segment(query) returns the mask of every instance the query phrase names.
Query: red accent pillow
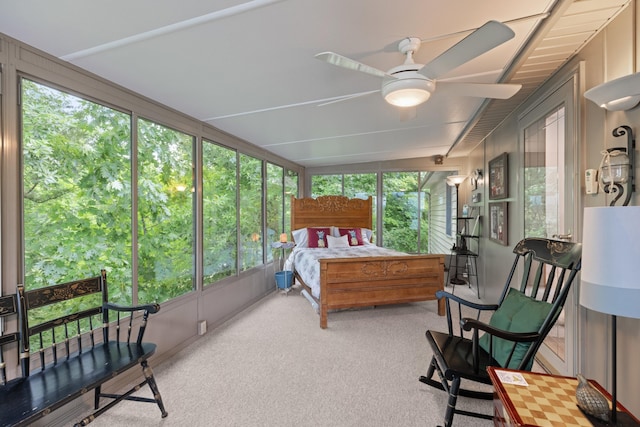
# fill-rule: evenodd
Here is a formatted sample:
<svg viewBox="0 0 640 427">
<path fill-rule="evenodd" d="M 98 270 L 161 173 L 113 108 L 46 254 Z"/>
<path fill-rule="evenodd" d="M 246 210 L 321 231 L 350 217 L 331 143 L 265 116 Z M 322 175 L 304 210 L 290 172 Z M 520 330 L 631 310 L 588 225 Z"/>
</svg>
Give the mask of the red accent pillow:
<svg viewBox="0 0 640 427">
<path fill-rule="evenodd" d="M 340 236 L 348 235 L 348 241 L 350 246 L 354 246 L 363 245 L 363 241 L 361 228 L 339 228 L 339 232 Z"/>
<path fill-rule="evenodd" d="M 326 228 L 307 228 L 308 238 L 308 248 L 328 248 L 327 236 L 330 235 L 330 228 Z"/>
</svg>

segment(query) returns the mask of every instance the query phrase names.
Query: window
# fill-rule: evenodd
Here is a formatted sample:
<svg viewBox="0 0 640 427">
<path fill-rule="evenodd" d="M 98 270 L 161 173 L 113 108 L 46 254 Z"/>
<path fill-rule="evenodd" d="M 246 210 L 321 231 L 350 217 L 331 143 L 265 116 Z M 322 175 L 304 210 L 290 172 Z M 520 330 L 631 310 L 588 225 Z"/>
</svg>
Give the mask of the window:
<svg viewBox="0 0 640 427">
<path fill-rule="evenodd" d="M 525 152 L 524 171 L 524 218 L 525 236 L 532 237 L 546 237 L 559 234 L 559 230 L 564 229 L 561 212 L 565 189 L 563 185 L 566 179 L 564 172 L 564 151 L 565 122 L 564 107 L 560 106 L 528 127 L 524 131 L 524 148 Z"/>
<path fill-rule="evenodd" d="M 314 198 L 323 195 L 343 195 L 350 198 L 359 198 L 366 199 L 371 196 L 372 198 L 372 229 L 375 233 L 377 217 L 377 211 L 376 207 L 377 199 L 377 173 L 368 173 L 364 174 L 325 175 L 316 175 L 312 176 L 312 193 Z"/>
<path fill-rule="evenodd" d="M 285 171 L 284 192 L 284 230 L 290 238 L 291 234 L 291 196 L 298 197 L 299 185 L 298 175 L 295 171 L 287 170 Z"/>
<path fill-rule="evenodd" d="M 316 197 L 324 195 L 343 195 L 342 175 L 314 175 L 311 179 L 311 193 L 312 197 Z"/>
<path fill-rule="evenodd" d="M 32 289 L 99 274 L 101 268 L 108 269 L 110 301 L 129 304 L 132 300 L 131 279 L 132 275 L 131 176 L 130 160 L 131 146 L 131 118 L 127 114 L 23 78 L 21 84 L 23 218 L 25 286 Z"/>
<path fill-rule="evenodd" d="M 196 273 L 196 227 L 195 136 L 147 119 L 137 119 L 137 136 L 132 138 L 132 115 L 22 77 L 21 82 L 21 135 L 24 255 L 24 284 L 31 289 L 96 275 L 102 267 L 108 271 L 110 300 L 121 304 L 163 302 L 195 290 L 197 273 L 206 285 L 273 260 L 273 253 L 264 249 L 290 228 L 290 195 L 298 195 L 298 176 L 296 172 L 209 141 L 203 141 L 202 152 L 203 269 Z"/>
<path fill-rule="evenodd" d="M 203 145 L 203 257 L 204 274 L 203 284 L 208 285 L 219 279 L 235 275 L 237 271 L 237 182 L 236 178 L 237 162 L 237 152 L 204 140 Z"/>
<path fill-rule="evenodd" d="M 262 175 L 262 161 L 247 155 L 239 154 L 239 174 L 240 180 L 239 184 L 240 206 L 239 218 L 240 220 L 240 259 L 241 271 L 263 264 L 262 221 L 262 199 L 262 184 L 263 180 Z"/>
<path fill-rule="evenodd" d="M 281 233 L 284 232 L 284 171 L 282 167 L 267 162 L 266 201 L 266 219 L 267 225 L 266 229 L 267 237 L 266 242 L 268 249 L 266 252 L 267 256 L 267 261 L 273 261 L 274 257 L 274 252 L 271 248 L 271 243 L 278 241 Z"/>
<path fill-rule="evenodd" d="M 383 174 L 383 220 L 382 243 L 386 247 L 410 253 L 428 252 L 428 210 L 427 195 L 419 189 L 421 174 L 417 172 L 394 172 Z"/>
<path fill-rule="evenodd" d="M 139 119 L 138 124 L 138 261 L 138 299 L 140 303 L 162 302 L 193 290 L 195 283 L 194 216 L 193 137 L 150 121 Z"/>
<path fill-rule="evenodd" d="M 376 189 L 377 185 L 377 174 L 373 173 L 367 174 L 346 174 L 343 176 L 344 188 L 344 195 L 351 198 L 359 198 L 366 199 L 371 196 L 373 197 L 374 205 L 375 207 L 375 202 L 377 191 Z"/>
</svg>

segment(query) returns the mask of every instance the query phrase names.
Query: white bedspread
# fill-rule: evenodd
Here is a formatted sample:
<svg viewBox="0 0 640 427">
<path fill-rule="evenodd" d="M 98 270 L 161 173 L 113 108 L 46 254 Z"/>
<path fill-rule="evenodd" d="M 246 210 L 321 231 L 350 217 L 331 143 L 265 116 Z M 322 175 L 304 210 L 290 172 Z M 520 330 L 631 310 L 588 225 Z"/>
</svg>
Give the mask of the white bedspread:
<svg viewBox="0 0 640 427">
<path fill-rule="evenodd" d="M 287 260 L 285 264 L 285 269 L 295 271 L 299 274 L 305 284 L 311 288 L 312 294 L 315 298 L 319 298 L 320 294 L 320 270 L 319 259 L 330 258 L 367 257 L 381 256 L 386 257 L 392 256 L 407 255 L 404 253 L 370 244 L 359 246 L 354 246 L 346 248 L 294 248 Z"/>
</svg>

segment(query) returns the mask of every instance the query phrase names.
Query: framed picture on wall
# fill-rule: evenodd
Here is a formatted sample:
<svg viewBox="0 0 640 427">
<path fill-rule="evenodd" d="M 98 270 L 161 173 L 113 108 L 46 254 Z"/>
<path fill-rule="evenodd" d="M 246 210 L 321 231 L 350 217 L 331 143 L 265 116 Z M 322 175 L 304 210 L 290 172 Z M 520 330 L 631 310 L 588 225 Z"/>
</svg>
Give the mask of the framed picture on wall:
<svg viewBox="0 0 640 427">
<path fill-rule="evenodd" d="M 504 246 L 508 246 L 508 203 L 506 202 L 489 203 L 489 239 Z"/>
<path fill-rule="evenodd" d="M 506 152 L 489 161 L 489 200 L 503 199 L 508 197 L 508 154 Z"/>
</svg>

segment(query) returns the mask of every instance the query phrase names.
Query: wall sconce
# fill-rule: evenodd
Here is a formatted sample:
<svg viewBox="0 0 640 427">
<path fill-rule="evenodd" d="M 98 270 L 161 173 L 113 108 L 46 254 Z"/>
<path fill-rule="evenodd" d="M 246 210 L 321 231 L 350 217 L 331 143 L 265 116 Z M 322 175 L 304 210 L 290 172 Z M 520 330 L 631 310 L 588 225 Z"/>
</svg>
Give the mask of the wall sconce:
<svg viewBox="0 0 640 427">
<path fill-rule="evenodd" d="M 604 156 L 599 169 L 599 176 L 600 184 L 604 192 L 608 194 L 615 194 L 614 199 L 610 202 L 610 206 L 614 206 L 621 198 L 625 194 L 624 187 L 626 184 L 627 188 L 626 196 L 622 205 L 627 206 L 631 200 L 631 195 L 635 190 L 634 174 L 635 162 L 635 140 L 633 132 L 629 126 L 619 126 L 613 130 L 612 135 L 616 138 L 627 134 L 627 147 L 617 147 L 608 149 L 602 152 Z"/>
<path fill-rule="evenodd" d="M 610 111 L 621 111 L 633 108 L 640 103 L 640 73 L 636 73 L 630 75 L 609 81 L 588 90 L 584 94 L 585 97 L 597 105 Z"/>
<path fill-rule="evenodd" d="M 482 169 L 476 169 L 472 172 L 471 177 L 472 190 L 476 190 L 478 188 L 478 184 L 482 184 L 483 182 L 483 173 Z"/>
</svg>

